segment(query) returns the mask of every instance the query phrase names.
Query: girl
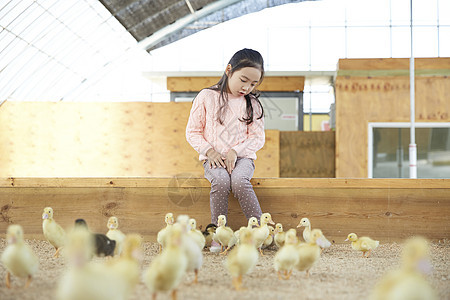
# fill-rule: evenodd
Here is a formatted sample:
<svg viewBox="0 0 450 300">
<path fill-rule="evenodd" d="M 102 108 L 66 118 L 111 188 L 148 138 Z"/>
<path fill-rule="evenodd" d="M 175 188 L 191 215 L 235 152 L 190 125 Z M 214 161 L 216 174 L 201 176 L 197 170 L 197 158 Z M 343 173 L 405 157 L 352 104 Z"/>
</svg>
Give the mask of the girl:
<svg viewBox="0 0 450 300">
<path fill-rule="evenodd" d="M 210 200 L 211 222 L 217 225 L 218 215 L 227 215 L 228 209 L 228 198 L 230 191 L 234 193 L 247 219 L 254 217 L 259 219 L 262 213 L 259 203 L 250 181 L 254 172 L 254 159 L 256 159 L 256 152 L 263 147 L 265 140 L 263 108 L 258 98 L 259 94 L 254 90 L 262 81 L 264 74 L 263 59 L 259 52 L 249 49 L 242 49 L 234 54 L 228 64 L 222 77 L 215 86 L 201 90 L 194 100 L 186 130 L 186 138 L 189 143 L 199 154 L 199 159 L 204 161 L 205 178 L 209 180 L 211 184 Z"/>
</svg>

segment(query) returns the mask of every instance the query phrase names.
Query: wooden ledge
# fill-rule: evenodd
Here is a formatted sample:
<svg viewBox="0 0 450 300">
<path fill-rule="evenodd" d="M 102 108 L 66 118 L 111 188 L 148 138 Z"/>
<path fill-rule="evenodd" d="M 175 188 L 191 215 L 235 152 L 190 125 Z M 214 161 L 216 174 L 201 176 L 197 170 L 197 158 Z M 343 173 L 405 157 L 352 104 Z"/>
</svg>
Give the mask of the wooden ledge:
<svg viewBox="0 0 450 300">
<path fill-rule="evenodd" d="M 103 188 L 107 187 L 116 188 L 128 188 L 132 187 L 141 188 L 192 187 L 209 188 L 210 184 L 205 178 L 182 176 L 176 177 L 167 177 L 161 178 L 147 177 L 86 177 L 80 178 L 76 177 L 42 178 L 44 177 L 28 178 L 17 178 L 13 177 L 5 178 L 0 178 L 0 188 L 12 188 L 16 187 L 27 188 L 37 187 L 44 188 Z M 384 189 L 388 188 L 393 189 L 420 189 L 424 188 L 443 189 L 450 189 L 450 179 L 381 179 L 347 178 L 253 178 L 251 181 L 254 187 L 261 188 L 317 188 L 326 189 L 347 188 Z"/>
</svg>

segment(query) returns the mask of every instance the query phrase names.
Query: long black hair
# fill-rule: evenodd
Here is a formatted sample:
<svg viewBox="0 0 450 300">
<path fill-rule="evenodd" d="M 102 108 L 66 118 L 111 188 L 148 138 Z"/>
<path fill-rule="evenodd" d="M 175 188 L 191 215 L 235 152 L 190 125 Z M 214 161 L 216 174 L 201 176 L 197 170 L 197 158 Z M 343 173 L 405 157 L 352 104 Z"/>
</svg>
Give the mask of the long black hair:
<svg viewBox="0 0 450 300">
<path fill-rule="evenodd" d="M 257 85 L 261 83 L 264 77 L 264 62 L 260 53 L 254 50 L 245 48 L 236 52 L 229 61 L 228 65 L 231 65 L 231 69 L 227 76 L 226 71 L 217 84 L 209 88 L 220 92 L 219 101 L 219 105 L 218 120 L 220 124 L 223 124 L 223 116 L 228 100 L 228 77 L 232 75 L 234 72 L 247 67 L 251 67 L 259 69 L 261 72 L 261 77 Z M 256 100 L 261 109 L 261 115 L 256 119 L 261 119 L 265 113 L 262 105 L 258 98 L 259 98 L 260 94 L 258 90 L 255 89 L 245 96 L 246 102 L 246 116 L 244 116 L 239 120 L 246 123 L 246 125 L 250 125 L 253 121 L 253 114 L 252 98 Z"/>
</svg>

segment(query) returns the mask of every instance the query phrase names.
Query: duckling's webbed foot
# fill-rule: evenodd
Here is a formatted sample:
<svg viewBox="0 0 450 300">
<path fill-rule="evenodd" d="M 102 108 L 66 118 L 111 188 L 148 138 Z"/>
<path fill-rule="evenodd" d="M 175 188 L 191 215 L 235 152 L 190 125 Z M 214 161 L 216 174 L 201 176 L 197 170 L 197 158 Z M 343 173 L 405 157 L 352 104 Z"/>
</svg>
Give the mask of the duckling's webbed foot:
<svg viewBox="0 0 450 300">
<path fill-rule="evenodd" d="M 8 272 L 6 273 L 5 282 L 6 286 L 8 289 L 11 288 L 10 273 Z"/>
<path fill-rule="evenodd" d="M 25 287 L 26 288 L 28 288 L 31 282 L 32 278 L 31 274 L 30 276 L 29 274 L 26 282 Z"/>
</svg>

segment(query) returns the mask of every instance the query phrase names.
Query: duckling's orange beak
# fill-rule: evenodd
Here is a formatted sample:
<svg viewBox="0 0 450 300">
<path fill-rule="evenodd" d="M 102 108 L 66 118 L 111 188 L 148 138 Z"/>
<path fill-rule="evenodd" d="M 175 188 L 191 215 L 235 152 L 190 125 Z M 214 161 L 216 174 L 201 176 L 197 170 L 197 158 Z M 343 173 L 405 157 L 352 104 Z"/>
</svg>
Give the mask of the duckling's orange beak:
<svg viewBox="0 0 450 300">
<path fill-rule="evenodd" d="M 348 237 L 345 241 L 349 241 Z"/>
<path fill-rule="evenodd" d="M 48 214 L 44 213 L 42 216 L 42 219 L 48 219 Z"/>
</svg>

